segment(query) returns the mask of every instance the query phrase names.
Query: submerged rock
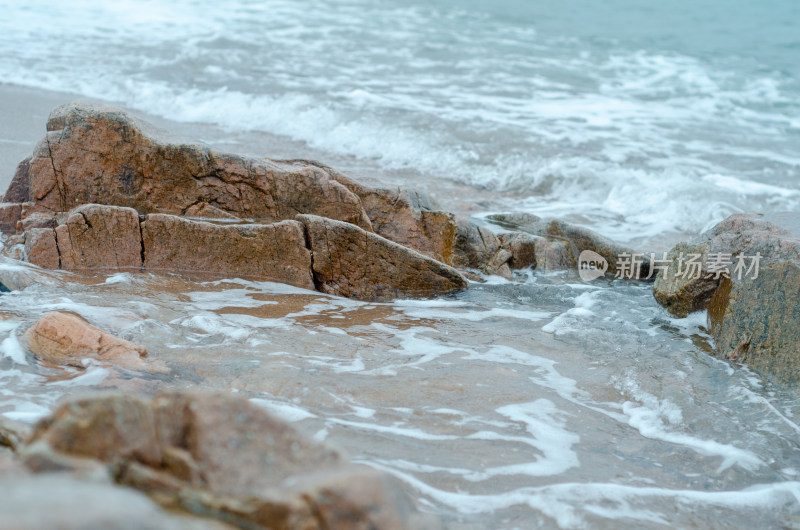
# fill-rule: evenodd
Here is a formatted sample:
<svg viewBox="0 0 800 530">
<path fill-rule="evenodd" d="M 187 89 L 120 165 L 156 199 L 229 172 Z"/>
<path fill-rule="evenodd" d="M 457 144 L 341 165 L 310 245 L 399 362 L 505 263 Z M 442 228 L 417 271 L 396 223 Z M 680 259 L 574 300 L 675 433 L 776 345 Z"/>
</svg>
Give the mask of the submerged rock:
<svg viewBox="0 0 800 530">
<path fill-rule="evenodd" d="M 735 214 L 692 241 L 677 245 L 668 254 L 669 266 L 659 272 L 654 288 L 655 299 L 676 316 L 683 317 L 696 310 L 708 309 L 708 318 L 717 351 L 724 357 L 744 362 L 762 372 L 772 374 L 784 381 L 797 381 L 800 374 L 800 248 L 800 213 L 777 213 L 773 214 Z"/>
<path fill-rule="evenodd" d="M 166 370 L 159 363 L 147 363 L 143 360 L 147 355 L 147 351 L 144 347 L 116 337 L 91 325 L 82 318 L 74 314 L 61 312 L 52 312 L 43 316 L 27 330 L 23 337 L 24 343 L 35 356 L 43 361 L 57 365 L 68 365 L 83 368 L 82 359 L 91 358 L 110 363 L 130 370 Z"/>
<path fill-rule="evenodd" d="M 216 518 L 243 528 L 335 528 L 350 529 L 373 528 L 439 528 L 438 520 L 417 513 L 411 501 L 392 477 L 363 466 L 349 464 L 335 451 L 304 438 L 290 426 L 242 398 L 218 394 L 162 393 L 150 401 L 118 392 L 69 399 L 35 427 L 29 447 L 40 444 L 67 458 L 91 458 L 106 464 L 117 482 L 142 490 L 166 506 Z"/>
</svg>

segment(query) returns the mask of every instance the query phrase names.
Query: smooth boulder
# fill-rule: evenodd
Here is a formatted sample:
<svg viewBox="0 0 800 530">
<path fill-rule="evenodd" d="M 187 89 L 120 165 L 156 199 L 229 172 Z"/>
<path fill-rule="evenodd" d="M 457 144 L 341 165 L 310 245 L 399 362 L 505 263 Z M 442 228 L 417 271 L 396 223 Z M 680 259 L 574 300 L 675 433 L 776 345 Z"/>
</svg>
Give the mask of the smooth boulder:
<svg viewBox="0 0 800 530">
<path fill-rule="evenodd" d="M 56 365 L 68 365 L 83 368 L 82 359 L 91 358 L 133 370 L 164 370 L 164 368 L 156 363 L 146 363 L 147 351 L 144 347 L 114 336 L 90 324 L 80 316 L 71 313 L 59 312 L 52 312 L 44 315 L 31 326 L 24 334 L 23 341 L 34 356 L 46 362 Z"/>
</svg>

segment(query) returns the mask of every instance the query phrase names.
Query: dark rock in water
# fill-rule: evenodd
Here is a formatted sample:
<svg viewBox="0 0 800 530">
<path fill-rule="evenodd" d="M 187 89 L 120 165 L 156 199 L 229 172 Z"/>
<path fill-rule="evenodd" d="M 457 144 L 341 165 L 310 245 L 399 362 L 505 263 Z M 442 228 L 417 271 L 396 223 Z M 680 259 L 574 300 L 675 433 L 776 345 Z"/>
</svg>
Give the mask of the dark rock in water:
<svg viewBox="0 0 800 530">
<path fill-rule="evenodd" d="M 6 293 L 10 292 L 10 289 L 7 287 L 1 282 L 0 283 L 0 293 Z"/>
<path fill-rule="evenodd" d="M 800 380 L 800 266 L 800 213 L 778 213 L 774 214 L 735 214 L 691 242 L 678 244 L 668 255 L 671 262 L 668 268 L 659 272 L 654 288 L 654 297 L 673 314 L 682 317 L 695 310 L 708 309 L 708 318 L 717 351 L 724 357 L 744 362 L 761 372 L 771 374 L 786 382 Z"/>
<path fill-rule="evenodd" d="M 335 528 L 348 529 L 379 528 L 396 529 L 441 527 L 436 519 L 418 513 L 400 485 L 390 476 L 362 466 L 347 463 L 336 451 L 306 439 L 286 423 L 273 417 L 245 399 L 224 394 L 161 393 L 151 400 L 120 393 L 108 393 L 69 399 L 37 424 L 27 447 L 37 446 L 40 453 L 51 452 L 50 459 L 83 457 L 106 463 L 118 483 L 140 489 L 168 507 L 179 508 L 247 528 Z"/>
<path fill-rule="evenodd" d="M 588 250 L 598 254 L 607 261 L 609 273 L 628 279 L 650 279 L 650 255 L 642 253 L 614 242 L 589 229 L 558 220 L 545 220 L 531 214 L 523 213 L 507 213 L 487 216 L 491 221 L 507 229 L 519 231 L 541 237 L 554 244 L 549 247 L 540 242 L 543 252 L 550 256 L 550 269 L 562 269 L 577 268 L 580 253 Z M 518 260 L 523 263 L 529 262 L 530 258 L 526 257 L 533 242 L 529 241 L 521 247 L 522 240 L 518 236 L 514 241 L 520 254 Z M 572 259 L 565 259 L 563 252 L 565 245 L 569 250 Z M 638 266 L 633 266 L 635 255 L 640 262 Z M 506 240 L 512 241 L 512 237 L 507 235 Z M 621 263 L 625 267 L 624 271 L 620 267 Z M 620 259 L 628 260 L 629 265 Z"/>
<path fill-rule="evenodd" d="M 415 296 L 427 296 L 458 291 L 467 287 L 467 282 L 456 270 L 427 256 L 372 233 L 368 233 L 354 225 L 314 216 L 302 215 L 297 218 L 305 225 L 307 237 L 313 258 L 314 281 L 323 292 L 362 299 L 380 299 Z"/>
</svg>

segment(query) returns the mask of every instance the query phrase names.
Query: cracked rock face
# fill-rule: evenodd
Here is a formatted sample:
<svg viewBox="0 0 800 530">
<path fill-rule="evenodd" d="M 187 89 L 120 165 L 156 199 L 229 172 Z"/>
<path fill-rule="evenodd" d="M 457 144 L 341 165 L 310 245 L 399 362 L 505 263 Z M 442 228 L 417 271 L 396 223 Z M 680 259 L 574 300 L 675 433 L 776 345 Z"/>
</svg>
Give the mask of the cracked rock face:
<svg viewBox="0 0 800 530">
<path fill-rule="evenodd" d="M 800 378 L 800 213 L 777 213 L 773 214 L 734 214 L 691 242 L 677 244 L 667 256 L 673 260 L 667 269 L 659 272 L 654 288 L 655 299 L 675 316 L 683 317 L 694 311 L 707 309 L 709 322 L 716 349 L 722 356 L 744 362 L 763 373 L 773 375 L 784 382 L 797 382 Z M 699 254 L 702 265 L 699 276 L 678 274 L 680 253 L 686 258 Z M 710 256 L 725 254 L 730 261 L 728 278 L 709 269 Z M 752 258 L 760 253 L 758 271 L 751 270 Z M 747 268 L 739 273 L 734 271 L 741 256 Z"/>
<path fill-rule="evenodd" d="M 20 164 L 4 200 L 15 202 L 0 204 L 0 231 L 14 235 L 5 253 L 49 269 L 80 270 L 148 270 L 244 277 L 282 282 L 305 288 L 324 286 L 324 292 L 367 299 L 445 293 L 466 287 L 466 281 L 446 265 L 510 277 L 510 254 L 492 232 L 446 212 L 438 211 L 430 198 L 414 192 L 378 190 L 361 186 L 327 166 L 312 161 L 251 158 L 217 152 L 203 146 L 169 141 L 161 132 L 113 107 L 81 101 L 54 108 L 47 123 L 47 133 L 31 157 Z M 337 269 L 335 281 L 324 275 L 330 273 L 311 266 L 311 245 L 296 220 L 297 215 L 311 215 L 344 223 L 377 236 L 349 254 L 353 262 L 365 264 Z M 383 249 L 379 256 L 355 256 L 355 252 L 374 248 Z M 441 263 L 421 259 L 420 253 Z M 397 243 L 388 251 L 387 240 Z M 374 280 L 372 289 L 363 283 Z"/>
<path fill-rule="evenodd" d="M 386 299 L 411 296 L 427 296 L 454 292 L 467 288 L 467 282 L 456 270 L 442 263 L 372 233 L 367 232 L 353 225 L 315 216 L 303 215 L 297 217 L 305 226 L 310 248 L 313 254 L 313 267 L 315 281 L 322 292 L 363 299 Z"/>
<path fill-rule="evenodd" d="M 37 147 L 27 167 L 20 167 L 9 191 L 14 202 L 32 201 L 50 211 L 67 211 L 85 203 L 94 203 L 130 207 L 143 214 L 160 212 L 181 215 L 194 206 L 205 203 L 236 217 L 268 222 L 290 219 L 299 213 L 313 213 L 371 228 L 358 198 L 319 167 L 298 162 L 284 162 L 235 156 L 217 152 L 203 146 L 169 142 L 150 126 L 113 107 L 85 102 L 79 102 L 55 108 L 48 119 L 46 137 Z"/>
<path fill-rule="evenodd" d="M 283 221 L 271 224 L 244 224 L 220 225 L 161 214 L 150 214 L 142 224 L 142 239 L 144 247 L 144 266 L 149 271 L 176 271 L 251 278 L 281 282 L 308 289 L 315 289 L 311 271 L 311 254 L 307 248 L 302 225 L 296 221 Z"/>
<path fill-rule="evenodd" d="M 218 224 L 163 214 L 149 214 L 142 221 L 132 208 L 85 204 L 72 211 L 54 228 L 32 228 L 25 232 L 25 249 L 30 262 L 45 268 L 71 270 L 115 270 L 136 269 L 247 278 L 280 282 L 337 295 L 369 300 L 451 293 L 468 287 L 465 279 L 453 268 L 351 224 L 315 216 L 298 216 L 298 220 L 285 221 L 269 224 Z"/>
</svg>

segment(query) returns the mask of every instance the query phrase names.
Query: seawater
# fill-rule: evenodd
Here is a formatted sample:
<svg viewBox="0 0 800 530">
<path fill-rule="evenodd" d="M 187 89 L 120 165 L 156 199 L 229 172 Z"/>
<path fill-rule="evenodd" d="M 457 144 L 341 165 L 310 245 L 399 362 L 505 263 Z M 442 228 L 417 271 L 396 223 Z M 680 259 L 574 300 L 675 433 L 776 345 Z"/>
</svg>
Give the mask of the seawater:
<svg viewBox="0 0 800 530">
<path fill-rule="evenodd" d="M 800 527 L 800 408 L 797 391 L 774 385 L 749 369 L 715 358 L 703 313 L 676 320 L 653 301 L 650 285 L 606 280 L 584 283 L 573 273 L 526 272 L 509 281 L 494 276 L 458 295 L 425 300 L 367 304 L 270 283 L 233 279 L 199 282 L 168 276 L 124 273 L 84 277 L 41 270 L 3 258 L 0 273 L 31 276 L 32 286 L 0 297 L 0 414 L 30 423 L 48 413 L 62 396 L 107 386 L 149 393 L 164 388 L 199 388 L 237 392 L 316 439 L 343 449 L 355 460 L 389 472 L 402 480 L 421 507 L 465 528 L 543 528 Z M 420 184 L 477 217 L 501 209 L 565 217 L 615 238 L 651 248 L 695 233 L 734 212 L 797 209 L 800 198 L 800 72 L 797 3 L 775 0 L 760 3 L 705 1 L 646 2 L 396 1 L 298 2 L 86 2 L 0 2 L 0 81 L 66 91 L 121 104 L 162 119 L 188 123 L 182 132 L 249 155 L 314 156 L 380 185 Z M 45 367 L 27 354 L 19 339 L 27 326 L 52 309 L 72 311 L 126 339 L 141 343 L 173 369 L 171 376 L 128 373 L 87 360 L 83 370 Z"/>
<path fill-rule="evenodd" d="M 149 2 L 84 0 L 57 2 L 0 2 L 0 80 L 110 100 L 174 120 L 215 123 L 233 131 L 264 131 L 290 137 L 322 152 L 373 161 L 376 171 L 407 168 L 435 180 L 449 179 L 509 193 L 506 206 L 548 215 L 569 215 L 620 240 L 655 239 L 665 233 L 692 234 L 737 211 L 797 209 L 800 198 L 800 30 L 800 5 L 793 0 L 742 1 L 686 0 L 659 3 L 640 0 L 587 1 L 456 0 L 410 1 L 377 0 L 313 1 Z"/>
</svg>

